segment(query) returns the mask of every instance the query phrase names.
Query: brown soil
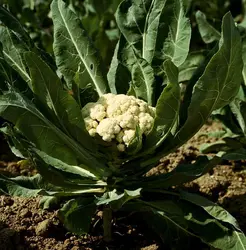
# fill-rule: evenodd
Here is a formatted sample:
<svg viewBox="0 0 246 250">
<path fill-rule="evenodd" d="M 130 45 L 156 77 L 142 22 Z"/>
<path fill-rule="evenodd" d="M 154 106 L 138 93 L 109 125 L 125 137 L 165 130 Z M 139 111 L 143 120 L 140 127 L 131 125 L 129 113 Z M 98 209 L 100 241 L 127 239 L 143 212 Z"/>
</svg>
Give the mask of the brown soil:
<svg viewBox="0 0 246 250">
<path fill-rule="evenodd" d="M 0 250 L 7 249 L 16 249 L 20 250 L 33 249 L 62 249 L 66 250 L 93 249 L 138 249 L 149 250 L 164 249 L 157 238 L 143 226 L 135 223 L 134 218 L 129 217 L 119 221 L 115 221 L 113 225 L 114 241 L 106 246 L 102 239 L 101 234 L 102 230 L 101 214 L 100 210 L 94 218 L 91 236 L 78 237 L 66 231 L 57 218 L 56 211 L 48 211 L 39 209 L 39 197 L 35 198 L 28 198 L 10 197 L 3 195 L 0 198 Z M 246 232 L 246 170 L 246 163 L 242 162 L 224 162 L 223 165 L 216 167 L 209 173 L 191 183 L 186 184 L 185 188 L 192 192 L 201 193 L 225 208 L 233 215 L 237 218 L 240 225 L 244 232 Z M 215 123 L 213 124 L 204 126 L 200 132 L 185 145 L 162 160 L 160 165 L 152 170 L 152 174 L 156 174 L 168 171 L 180 163 L 187 162 L 193 162 L 197 155 L 199 155 L 199 146 L 203 143 L 207 143 L 213 140 L 202 134 L 209 131 L 220 129 L 220 125 Z M 25 164 L 17 163 L 17 161 L 9 152 L 8 148 L 5 144 L 1 146 L 0 167 L 0 173 L 15 175 L 30 175 L 36 171 Z M 204 249 L 202 245 L 195 249 Z"/>
</svg>

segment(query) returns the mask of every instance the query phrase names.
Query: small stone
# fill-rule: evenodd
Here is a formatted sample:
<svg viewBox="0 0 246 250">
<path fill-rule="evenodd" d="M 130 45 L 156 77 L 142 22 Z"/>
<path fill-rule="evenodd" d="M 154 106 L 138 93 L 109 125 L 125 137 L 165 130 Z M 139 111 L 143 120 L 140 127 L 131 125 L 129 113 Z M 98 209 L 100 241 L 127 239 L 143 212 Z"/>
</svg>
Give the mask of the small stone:
<svg viewBox="0 0 246 250">
<path fill-rule="evenodd" d="M 35 230 L 36 234 L 36 235 L 40 236 L 44 236 L 48 234 L 49 226 L 50 228 L 51 223 L 49 219 L 47 219 L 43 221 L 38 224 Z"/>
</svg>

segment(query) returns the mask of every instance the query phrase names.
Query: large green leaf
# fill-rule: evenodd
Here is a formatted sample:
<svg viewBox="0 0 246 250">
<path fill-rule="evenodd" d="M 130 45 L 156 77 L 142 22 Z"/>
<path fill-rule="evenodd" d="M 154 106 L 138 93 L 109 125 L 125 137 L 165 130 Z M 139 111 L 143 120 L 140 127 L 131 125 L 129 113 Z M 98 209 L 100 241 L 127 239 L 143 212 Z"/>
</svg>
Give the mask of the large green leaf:
<svg viewBox="0 0 246 250">
<path fill-rule="evenodd" d="M 117 210 L 121 208 L 124 204 L 131 200 L 136 199 L 140 197 L 141 188 L 138 188 L 138 189 L 131 191 L 133 190 L 124 190 L 124 192 L 122 193 L 117 192 L 116 188 L 112 191 L 104 193 L 102 196 L 97 198 L 96 204 L 99 205 L 104 205 L 102 204 L 110 205 L 111 208 L 115 210 Z"/>
<path fill-rule="evenodd" d="M 245 84 L 246 82 L 246 39 L 245 36 L 242 40 L 242 55 L 244 64 L 243 71 L 243 77 Z"/>
<path fill-rule="evenodd" d="M 241 160 L 246 160 L 246 149 L 244 148 L 237 148 L 239 149 L 235 149 L 227 150 L 229 151 L 225 153 L 222 157 L 223 159 L 228 160 L 238 161 Z"/>
<path fill-rule="evenodd" d="M 191 34 L 191 29 L 183 8 L 183 2 L 180 0 L 173 1 L 165 0 L 166 1 L 158 0 L 145 0 L 143 1 L 139 0 L 135 1 L 129 0 L 125 0 L 120 5 L 117 11 L 116 16 L 117 23 L 122 33 L 125 37 L 130 46 L 134 49 L 135 53 L 140 57 L 144 58 L 147 62 L 156 66 L 160 66 L 161 60 L 169 58 L 173 61 L 176 66 L 181 65 L 187 57 L 189 49 L 189 45 Z M 155 62 L 159 60 L 159 65 Z"/>
<path fill-rule="evenodd" d="M 202 38 L 205 43 L 211 43 L 215 41 L 218 41 L 220 38 L 221 37 L 219 32 L 211 25 L 210 25 L 206 19 L 206 15 L 200 11 L 197 11 L 195 17 L 196 15 L 196 19 L 198 26 L 199 31 Z"/>
<path fill-rule="evenodd" d="M 82 178 L 86 178 L 84 177 L 94 180 L 92 179 L 96 179 L 94 175 L 88 171 L 79 166 L 71 165 L 65 163 L 58 159 L 56 159 L 37 149 L 33 149 L 33 150 L 45 163 L 54 167 L 59 171 L 65 172 L 64 173 L 64 175 L 69 174 L 77 175 L 78 176 L 77 179 Z"/>
<path fill-rule="evenodd" d="M 61 82 L 58 76 L 50 69 L 48 65 L 35 54 L 31 52 L 27 52 L 25 55 L 25 59 L 29 68 L 31 76 L 32 82 L 32 87 L 33 91 L 36 95 L 36 99 L 41 103 L 42 108 L 46 107 L 49 113 L 51 113 L 53 120 L 57 121 L 62 130 L 69 136 L 71 136 L 79 142 L 84 147 L 95 153 L 97 148 L 95 144 L 93 144 L 91 138 L 86 131 L 84 123 L 80 109 L 78 105 L 72 96 L 68 92 L 64 90 Z"/>
<path fill-rule="evenodd" d="M 1 25 L 0 30 L 0 42 L 2 43 L 3 47 L 3 54 L 5 59 L 10 66 L 18 72 L 21 76 L 29 85 L 30 87 L 30 80 L 31 80 L 24 61 L 23 57 L 23 53 L 30 50 L 29 49 L 24 42 L 22 42 L 12 31 L 7 28 Z"/>
<path fill-rule="evenodd" d="M 236 97 L 229 105 L 231 113 L 232 113 L 236 120 L 238 124 L 237 124 L 238 126 L 241 130 L 244 135 L 246 135 L 246 115 L 245 110 L 246 112 L 246 107 L 245 92 L 243 84 L 240 88 L 238 93 Z"/>
<path fill-rule="evenodd" d="M 123 61 L 123 57 L 122 59 L 124 51 L 127 44 L 125 38 L 121 36 L 117 44 L 115 49 L 113 58 L 112 59 L 109 71 L 107 75 L 108 80 L 111 92 L 111 93 L 118 94 L 126 94 L 129 88 L 130 83 L 131 79 L 131 74 L 129 69 L 124 65 Z"/>
<path fill-rule="evenodd" d="M 140 219 L 148 224 L 148 226 L 160 236 L 164 244 L 176 249 L 182 249 L 187 247 L 190 249 L 194 249 L 190 241 L 194 242 L 195 239 L 199 239 L 210 246 L 216 249 L 227 250 L 245 250 L 245 235 L 242 233 L 235 230 L 226 223 L 222 223 L 209 214 L 198 205 L 179 199 L 179 195 L 169 192 L 166 196 L 159 199 L 151 198 L 156 196 L 147 195 L 148 199 L 147 201 L 140 199 L 128 203 L 121 209 L 124 211 L 130 211 L 135 210 L 142 213 Z M 195 238 L 188 238 L 191 236 Z"/>
<path fill-rule="evenodd" d="M 104 164 L 99 161 L 84 148 L 79 145 L 76 141 L 69 137 L 58 128 L 55 126 L 48 120 L 43 115 L 34 105 L 15 90 L 0 97 L 0 115 L 9 121 L 15 124 L 16 127 L 39 149 L 45 152 L 53 157 L 61 160 L 68 164 L 75 165 L 79 162 L 84 164 L 91 169 L 91 172 L 97 176 L 99 174 L 104 176 L 108 174 Z"/>
<path fill-rule="evenodd" d="M 201 196 L 196 194 L 190 193 L 183 191 L 181 191 L 181 195 L 180 196 L 181 198 L 201 207 L 202 208 L 210 215 L 216 219 L 223 222 L 228 223 L 233 226 L 236 230 L 241 231 L 241 230 L 239 227 L 238 223 L 235 218 L 224 209 L 216 204 Z"/>
<path fill-rule="evenodd" d="M 155 176 L 147 177 L 143 182 L 143 189 L 145 186 L 144 182 L 148 183 L 148 187 L 151 188 L 166 188 L 192 181 L 198 178 L 206 173 L 214 167 L 221 162 L 221 158 L 216 156 L 214 157 L 210 160 L 205 156 L 199 156 L 195 163 L 191 164 L 182 164 L 178 165 L 175 169 L 168 173 Z"/>
<path fill-rule="evenodd" d="M 23 142 L 23 140 L 22 135 L 14 128 L 11 125 L 7 124 L 6 123 L 5 127 L 1 127 L 0 130 L 4 135 L 9 147 L 13 154 L 19 158 L 28 158 L 28 153 L 26 149 L 28 144 L 29 143 Z"/>
<path fill-rule="evenodd" d="M 104 71 L 101 68 L 99 57 L 96 50 L 87 36 L 85 31 L 82 26 L 81 22 L 74 12 L 66 6 L 62 0 L 53 0 L 51 7 L 52 15 L 54 26 L 54 51 L 57 65 L 60 71 L 64 76 L 69 86 L 72 86 L 77 72 L 77 83 L 81 88 L 85 88 L 91 83 L 99 96 L 109 91 Z"/>
<path fill-rule="evenodd" d="M 153 68 L 149 65 L 147 61 L 146 61 L 142 58 L 136 58 L 136 60 L 132 66 L 131 72 L 132 76 L 132 86 L 137 97 L 137 98 L 142 99 L 148 102 L 149 105 L 153 105 L 154 99 L 154 84 L 155 86 L 154 72 Z"/>
<path fill-rule="evenodd" d="M 9 179 L 4 176 L 0 175 L 0 192 L 8 195 L 26 197 L 31 197 L 39 195 L 47 195 L 46 191 L 43 189 L 45 185 L 46 184 L 42 183 L 42 179 L 40 175 L 38 175 L 31 177 L 23 177 L 25 176 Z"/>
<path fill-rule="evenodd" d="M 92 217 L 96 211 L 96 205 L 93 200 L 95 200 L 92 198 L 78 198 L 70 200 L 58 211 L 58 216 L 64 224 L 65 226 L 68 230 L 80 235 L 83 234 L 88 233 L 89 229 L 90 229 Z"/>
<path fill-rule="evenodd" d="M 179 82 L 182 83 L 190 80 L 200 65 L 201 65 L 205 58 L 204 53 L 203 51 L 196 51 L 189 53 L 189 54 L 185 61 L 179 68 Z"/>
<path fill-rule="evenodd" d="M 188 117 L 184 125 L 180 130 L 175 137 L 174 143 L 180 144 L 184 142 L 197 132 L 207 119 L 213 110 L 220 108 L 231 102 L 231 101 L 236 95 L 239 89 L 242 77 L 242 69 L 243 65 L 241 55 L 241 41 L 240 36 L 235 26 L 234 21 L 229 12 L 223 17 L 222 28 L 222 37 L 219 50 L 212 58 L 208 64 L 203 74 L 195 85 L 188 111 Z"/>
<path fill-rule="evenodd" d="M 148 135 L 146 139 L 145 146 L 146 150 L 152 150 L 159 146 L 165 139 L 170 132 L 172 128 L 176 121 L 177 116 L 179 112 L 180 98 L 180 89 L 178 79 L 178 68 L 173 64 L 171 60 L 167 60 L 164 64 L 165 71 L 168 81 L 167 85 L 162 92 L 157 102 L 156 107 L 156 111 L 155 116 L 154 125 L 151 131 Z"/>
<path fill-rule="evenodd" d="M 150 188 L 158 189 L 159 188 L 168 188 L 176 185 L 180 185 L 184 183 L 192 181 L 198 178 L 206 173 L 214 167 L 221 162 L 221 157 L 216 156 L 211 159 L 205 156 L 199 156 L 194 164 L 179 164 L 175 169 L 168 173 L 161 174 L 157 176 L 151 176 L 143 178 L 140 182 L 139 177 L 144 174 L 149 170 L 149 160 L 143 161 L 138 160 L 129 164 L 130 165 L 123 166 L 126 170 L 131 171 L 132 177 L 129 175 L 127 179 L 122 181 L 124 183 L 121 185 L 127 185 L 127 188 L 133 189 L 134 188 L 141 187 L 144 189 L 145 187 Z M 153 162 L 151 158 L 150 163 Z"/>
<path fill-rule="evenodd" d="M 0 59 L 0 90 L 7 90 L 7 86 L 8 84 L 13 85 L 14 81 L 16 77 L 16 73 L 14 76 L 14 73 L 13 69 L 9 66 L 4 57 L 4 55 L 2 49 L 3 49 L 1 44 Z"/>
<path fill-rule="evenodd" d="M 10 178 L 0 175 L 0 192 L 6 194 L 14 196 L 25 197 L 30 197 L 39 195 L 43 195 L 47 197 L 58 197 L 56 198 L 65 197 L 63 198 L 71 197 L 80 196 L 84 194 L 86 195 L 91 194 L 102 193 L 104 189 L 100 188 L 88 188 L 86 189 L 82 187 L 76 186 L 78 188 L 66 185 L 62 187 L 57 186 L 52 183 L 48 182 L 49 180 L 45 179 L 39 174 L 36 175 L 31 177 L 21 176 Z"/>
<path fill-rule="evenodd" d="M 116 13 L 116 18 L 118 26 L 120 30 L 126 39 L 130 46 L 132 46 L 134 50 L 138 56 L 143 58 L 149 63 L 151 63 L 156 53 L 161 52 L 156 50 L 156 46 L 158 35 L 159 26 L 161 25 L 166 27 L 169 24 L 165 23 L 167 19 L 167 16 L 164 22 L 160 20 L 168 13 L 164 13 L 168 6 L 167 1 L 157 0 L 143 0 L 145 1 L 137 0 L 136 1 L 130 0 L 124 0 L 120 5 Z M 162 44 L 167 36 L 168 30 L 165 35 L 164 31 L 162 34 Z"/>
<path fill-rule="evenodd" d="M 2 6 L 0 6 L 0 18 L 1 22 L 5 24 L 9 29 L 14 31 L 17 36 L 18 34 L 19 39 L 23 41 L 28 45 L 32 45 L 32 41 L 29 36 L 27 32 L 26 32 L 21 24 L 16 17 L 15 17 L 6 9 Z"/>
<path fill-rule="evenodd" d="M 196 204 L 189 203 L 184 201 L 180 201 L 179 205 L 182 209 L 184 214 L 184 218 L 187 220 L 188 226 L 191 232 L 198 236 L 202 241 L 213 247 L 217 249 L 226 250 L 246 250 L 246 244 L 245 246 L 246 240 L 245 235 L 239 231 L 235 230 L 232 226 L 230 226 L 226 223 L 222 223 L 206 212 L 203 208 Z"/>
<path fill-rule="evenodd" d="M 181 249 L 181 246 L 185 245 L 188 249 L 190 242 L 190 236 L 195 236 L 189 231 L 188 226 L 186 220 L 184 219 L 184 215 L 182 210 L 176 203 L 171 200 L 164 200 L 166 201 L 161 200 L 146 202 L 142 206 L 141 210 L 144 211 L 142 216 L 144 220 L 151 229 L 157 233 L 162 240 L 165 245 L 171 247 L 171 246 L 177 249 Z M 146 211 L 143 210 L 144 206 Z"/>
<path fill-rule="evenodd" d="M 170 58 L 175 65 L 179 66 L 184 62 L 188 55 L 191 35 L 191 29 L 190 24 L 188 18 L 185 17 L 185 11 L 183 5 L 183 1 L 179 0 L 175 0 L 174 9 L 174 13 L 170 27 L 168 38 L 166 39 L 164 43 L 163 52 L 164 58 Z"/>
</svg>

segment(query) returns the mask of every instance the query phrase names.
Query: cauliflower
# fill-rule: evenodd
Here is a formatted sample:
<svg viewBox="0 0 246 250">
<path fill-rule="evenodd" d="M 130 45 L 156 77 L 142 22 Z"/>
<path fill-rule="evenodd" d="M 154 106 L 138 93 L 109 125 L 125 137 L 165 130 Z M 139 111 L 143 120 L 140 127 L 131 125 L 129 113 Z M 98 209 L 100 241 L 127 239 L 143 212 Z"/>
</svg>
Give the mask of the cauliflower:
<svg viewBox="0 0 246 250">
<path fill-rule="evenodd" d="M 99 124 L 96 129 L 97 133 L 101 136 L 104 141 L 108 141 L 109 142 L 119 133 L 121 129 L 119 125 L 118 124 L 117 120 L 112 118 L 107 118 L 103 120 Z"/>
<path fill-rule="evenodd" d="M 117 95 L 109 93 L 109 94 L 102 95 L 96 103 L 89 103 L 83 107 L 82 111 L 82 115 L 85 123 L 86 128 L 91 137 L 97 134 L 101 136 L 102 140 L 109 142 L 115 141 L 117 148 L 120 152 L 124 152 L 134 138 L 136 133 L 136 128 L 139 127 L 140 129 L 140 133 L 146 135 L 150 132 L 154 123 L 155 113 L 155 108 L 150 106 L 145 102 L 132 96 L 129 96 L 121 94 Z"/>
</svg>

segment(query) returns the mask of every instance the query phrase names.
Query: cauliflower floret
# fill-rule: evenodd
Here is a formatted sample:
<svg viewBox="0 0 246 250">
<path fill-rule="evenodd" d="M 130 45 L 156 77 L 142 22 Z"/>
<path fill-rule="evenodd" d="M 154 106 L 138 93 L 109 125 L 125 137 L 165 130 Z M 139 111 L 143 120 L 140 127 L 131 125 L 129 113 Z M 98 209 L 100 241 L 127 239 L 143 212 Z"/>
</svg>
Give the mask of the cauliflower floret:
<svg viewBox="0 0 246 250">
<path fill-rule="evenodd" d="M 146 113 L 140 113 L 139 118 L 139 124 L 140 130 L 143 134 L 147 135 L 150 131 L 153 125 L 154 121 L 154 119 L 150 114 Z"/>
<path fill-rule="evenodd" d="M 95 104 L 95 106 L 91 108 L 90 109 L 90 117 L 95 120 L 102 121 L 106 116 L 106 112 L 105 107 L 101 104 Z"/>
<path fill-rule="evenodd" d="M 104 105 L 96 103 L 88 103 L 83 107 L 82 112 L 82 116 L 86 118 L 89 116 L 91 119 L 99 121 L 103 120 L 106 115 L 106 110 Z"/>
<path fill-rule="evenodd" d="M 132 140 L 135 136 L 135 130 L 131 129 L 129 130 L 125 130 L 124 133 L 123 139 L 124 143 L 128 146 Z"/>
<path fill-rule="evenodd" d="M 119 125 L 118 124 L 117 120 L 112 118 L 105 118 L 107 119 L 103 119 L 99 124 L 96 129 L 96 132 L 101 136 L 104 141 L 108 141 L 109 143 L 114 137 L 115 139 L 115 135 L 119 133 L 121 129 Z"/>
<path fill-rule="evenodd" d="M 120 152 L 124 152 L 125 150 L 125 145 L 123 144 L 118 144 L 117 147 Z"/>
<path fill-rule="evenodd" d="M 84 119 L 85 125 L 87 130 L 90 130 L 92 128 L 96 128 L 98 126 L 98 122 L 94 120 L 89 117 L 87 117 Z"/>
<path fill-rule="evenodd" d="M 134 116 L 138 116 L 140 112 L 140 107 L 137 105 L 132 105 L 132 107 L 131 105 L 127 111 L 128 112 L 134 115 Z"/>
<path fill-rule="evenodd" d="M 135 128 L 136 126 L 136 119 L 132 114 L 126 113 L 126 114 L 118 116 L 117 119 L 121 128 Z"/>
<path fill-rule="evenodd" d="M 116 140 L 120 143 L 122 143 L 123 142 L 124 130 L 121 130 L 116 136 Z"/>
<path fill-rule="evenodd" d="M 95 128 L 92 128 L 89 130 L 88 131 L 90 135 L 90 136 L 94 137 L 95 136 L 97 131 L 96 130 Z"/>
</svg>

